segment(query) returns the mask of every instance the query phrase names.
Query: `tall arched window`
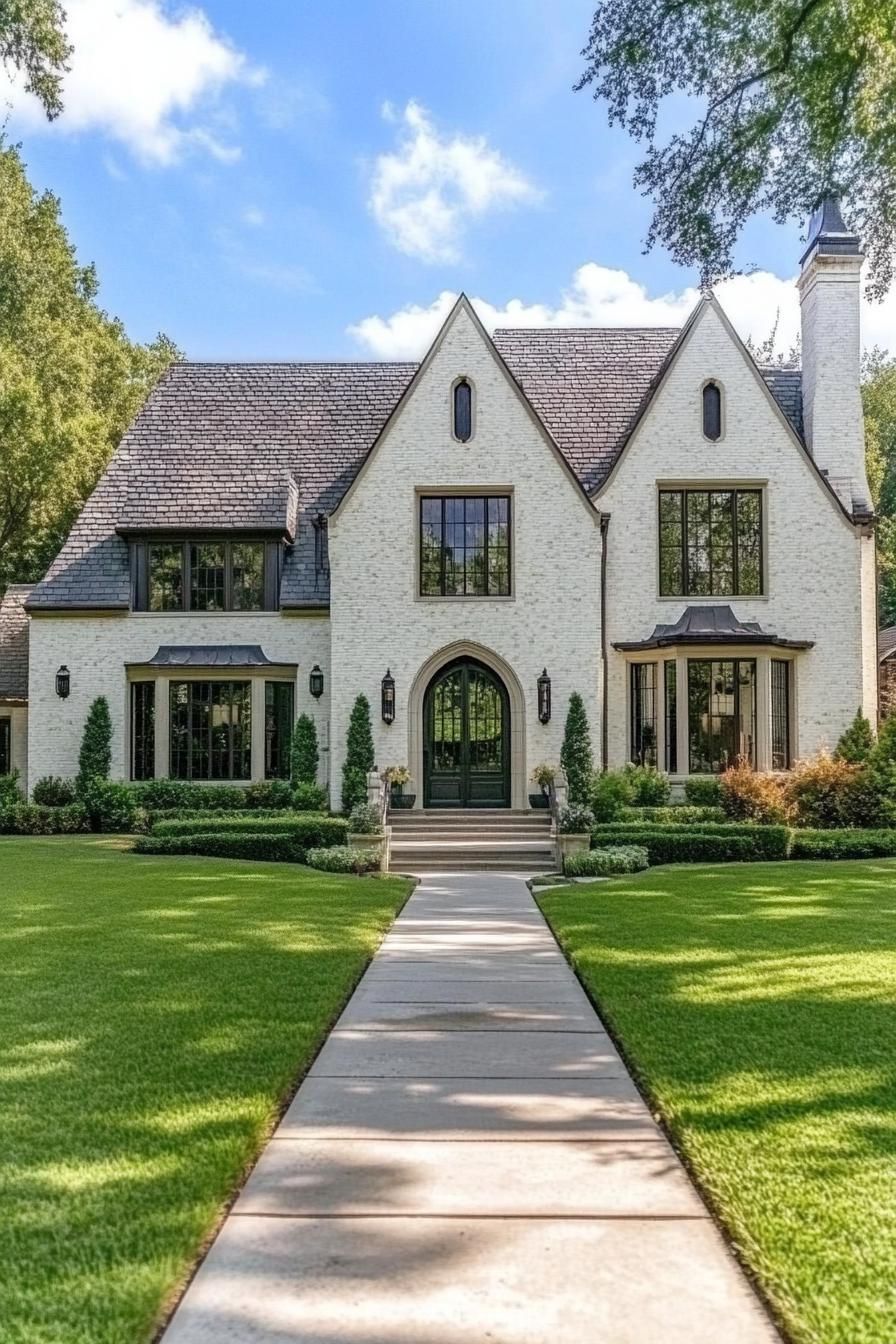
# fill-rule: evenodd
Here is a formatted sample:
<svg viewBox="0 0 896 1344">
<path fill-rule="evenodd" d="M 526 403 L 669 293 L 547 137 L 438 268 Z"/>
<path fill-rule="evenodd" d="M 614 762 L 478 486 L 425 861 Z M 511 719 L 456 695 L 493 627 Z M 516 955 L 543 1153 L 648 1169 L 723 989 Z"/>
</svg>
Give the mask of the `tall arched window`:
<svg viewBox="0 0 896 1344">
<path fill-rule="evenodd" d="M 454 385 L 453 394 L 453 431 L 455 438 L 462 442 L 466 442 L 472 437 L 472 387 L 466 379 L 461 379 Z"/>
<path fill-rule="evenodd" d="M 721 390 L 715 382 L 707 382 L 703 388 L 703 433 L 706 438 L 715 441 L 721 437 Z"/>
</svg>

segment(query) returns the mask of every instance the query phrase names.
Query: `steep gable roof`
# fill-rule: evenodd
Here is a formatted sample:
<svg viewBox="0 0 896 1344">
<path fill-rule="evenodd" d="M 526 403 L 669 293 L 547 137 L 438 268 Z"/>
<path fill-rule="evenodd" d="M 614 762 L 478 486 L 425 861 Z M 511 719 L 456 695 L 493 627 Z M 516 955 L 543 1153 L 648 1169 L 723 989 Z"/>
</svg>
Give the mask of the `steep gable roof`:
<svg viewBox="0 0 896 1344">
<path fill-rule="evenodd" d="M 44 579 L 30 596 L 30 609 L 65 607 L 126 608 L 129 603 L 128 551 L 120 531 L 210 528 L 276 529 L 295 541 L 285 562 L 280 600 L 287 606 L 323 607 L 329 601 L 329 573 L 318 519 L 335 510 L 420 366 L 410 362 L 183 363 L 173 364 L 149 396 Z M 493 344 L 528 403 L 586 491 L 592 492 L 604 481 L 664 369 L 679 334 L 674 328 L 498 329 Z M 799 373 L 775 370 L 763 372 L 775 397 L 796 429 L 799 421 Z"/>
<path fill-rule="evenodd" d="M 29 641 L 28 618 L 24 604 L 33 590 L 34 585 L 9 585 L 0 604 L 0 700 L 26 701 L 28 696 Z"/>
</svg>

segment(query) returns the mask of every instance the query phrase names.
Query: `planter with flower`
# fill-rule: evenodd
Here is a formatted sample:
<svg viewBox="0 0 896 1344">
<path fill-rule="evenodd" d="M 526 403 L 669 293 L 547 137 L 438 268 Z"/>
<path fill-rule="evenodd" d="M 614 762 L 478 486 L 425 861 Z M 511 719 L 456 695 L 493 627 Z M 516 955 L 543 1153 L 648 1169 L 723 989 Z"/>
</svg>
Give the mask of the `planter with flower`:
<svg viewBox="0 0 896 1344">
<path fill-rule="evenodd" d="M 413 808 L 416 801 L 416 793 L 404 793 L 404 788 L 411 780 L 409 769 L 403 765 L 394 765 L 386 768 L 383 772 L 382 776 L 390 791 L 390 808 L 401 810 L 409 810 Z"/>
<path fill-rule="evenodd" d="M 559 814 L 557 830 L 557 855 L 561 872 L 567 856 L 589 850 L 591 846 L 591 833 L 595 824 L 594 814 L 588 809 L 578 804 L 572 804 L 562 808 Z"/>
<path fill-rule="evenodd" d="M 351 849 L 363 851 L 374 850 L 378 853 L 380 871 L 388 871 L 391 828 L 383 825 L 379 809 L 375 806 L 368 804 L 358 804 L 351 810 L 348 820 L 349 831 L 347 837 L 347 844 Z"/>
<path fill-rule="evenodd" d="M 546 763 L 540 763 L 534 769 L 531 776 L 531 781 L 539 786 L 540 793 L 529 793 L 529 804 L 532 809 L 547 809 L 550 804 L 550 788 L 556 777 L 556 767 Z"/>
</svg>

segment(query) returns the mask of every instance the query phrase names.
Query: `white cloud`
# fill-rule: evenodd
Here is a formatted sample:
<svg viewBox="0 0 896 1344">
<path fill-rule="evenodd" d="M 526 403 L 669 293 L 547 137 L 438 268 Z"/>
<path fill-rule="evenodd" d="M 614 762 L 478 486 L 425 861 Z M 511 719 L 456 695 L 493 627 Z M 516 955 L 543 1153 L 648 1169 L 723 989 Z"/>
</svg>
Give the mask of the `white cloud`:
<svg viewBox="0 0 896 1344">
<path fill-rule="evenodd" d="M 239 157 L 239 147 L 221 141 L 209 124 L 209 114 L 218 95 L 227 86 L 239 84 L 257 85 L 266 75 L 214 29 L 202 9 L 192 8 L 171 16 L 161 0 L 66 0 L 67 30 L 74 47 L 70 72 L 65 76 L 63 90 L 64 111 L 56 123 L 48 124 L 36 99 L 23 91 L 21 78 L 0 74 L 0 103 L 9 103 L 15 120 L 34 130 L 47 128 L 72 133 L 96 129 L 127 146 L 143 162 L 165 165 L 175 162 L 191 149 L 202 151 L 223 162 Z"/>
<path fill-rule="evenodd" d="M 468 221 L 491 211 L 539 199 L 540 194 L 527 178 L 488 144 L 484 137 L 440 136 L 425 108 L 411 100 L 400 114 L 387 103 L 382 109 L 385 120 L 399 124 L 398 150 L 378 156 L 374 164 L 368 205 L 375 219 L 396 249 L 429 262 L 457 260 L 462 233 Z"/>
<path fill-rule="evenodd" d="M 244 223 L 251 227 L 261 227 L 265 222 L 266 216 L 262 210 L 255 206 L 248 206 L 243 210 L 241 218 Z"/>
<path fill-rule="evenodd" d="M 653 297 L 626 272 L 589 262 L 579 268 L 556 306 L 513 299 L 498 307 L 482 297 L 471 299 L 487 330 L 497 327 L 570 326 L 681 326 L 696 304 L 700 293 L 693 285 Z M 717 286 L 715 293 L 741 336 L 757 343 L 765 341 L 777 319 L 777 349 L 786 353 L 792 348 L 799 330 L 799 304 L 794 278 L 782 279 L 765 270 L 737 276 Z M 416 359 L 425 352 L 457 297 L 454 292 L 444 291 L 427 306 L 410 305 L 386 317 L 371 315 L 348 328 L 350 336 L 379 359 Z M 866 346 L 879 345 L 896 351 L 896 292 L 881 305 L 863 304 L 863 335 Z"/>
</svg>

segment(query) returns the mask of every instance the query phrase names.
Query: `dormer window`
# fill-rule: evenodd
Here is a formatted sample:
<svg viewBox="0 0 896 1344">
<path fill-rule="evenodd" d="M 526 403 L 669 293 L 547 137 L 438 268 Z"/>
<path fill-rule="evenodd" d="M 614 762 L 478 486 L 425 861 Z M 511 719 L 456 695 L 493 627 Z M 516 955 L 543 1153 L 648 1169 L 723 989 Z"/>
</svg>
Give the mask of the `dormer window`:
<svg viewBox="0 0 896 1344">
<path fill-rule="evenodd" d="M 703 434 L 708 440 L 715 441 L 721 438 L 722 428 L 722 405 L 721 390 L 717 383 L 710 381 L 703 386 L 702 397 Z"/>
<path fill-rule="evenodd" d="M 155 612 L 251 612 L 277 609 L 279 588 L 280 548 L 278 542 L 252 537 L 233 539 L 203 537 L 177 540 L 149 538 L 134 542 L 132 550 L 134 609 Z"/>
<path fill-rule="evenodd" d="M 454 437 L 461 442 L 468 442 L 472 436 L 472 386 L 466 379 L 460 379 L 453 387 L 453 402 L 452 413 Z"/>
</svg>

